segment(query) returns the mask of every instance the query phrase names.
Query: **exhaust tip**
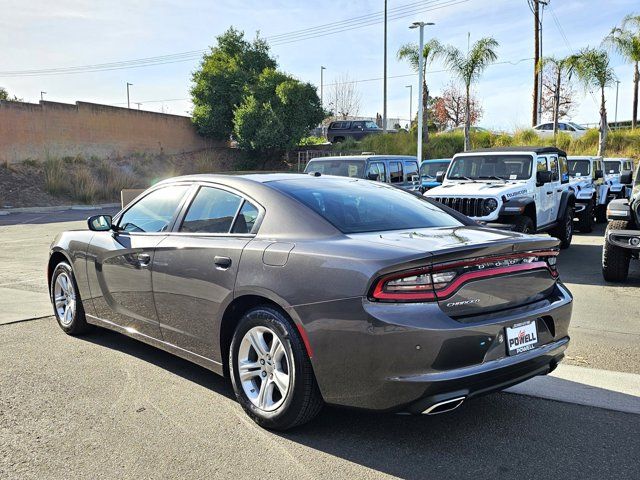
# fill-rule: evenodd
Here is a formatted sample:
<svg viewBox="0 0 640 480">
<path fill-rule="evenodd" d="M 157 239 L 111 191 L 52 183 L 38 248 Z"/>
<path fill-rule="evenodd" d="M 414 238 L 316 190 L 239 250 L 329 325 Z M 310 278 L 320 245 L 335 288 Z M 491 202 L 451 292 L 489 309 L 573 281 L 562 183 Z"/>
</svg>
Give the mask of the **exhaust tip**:
<svg viewBox="0 0 640 480">
<path fill-rule="evenodd" d="M 449 412 L 454 410 L 461 406 L 464 401 L 466 397 L 458 397 L 441 402 L 435 403 L 421 413 L 428 415 L 434 415 Z"/>
</svg>

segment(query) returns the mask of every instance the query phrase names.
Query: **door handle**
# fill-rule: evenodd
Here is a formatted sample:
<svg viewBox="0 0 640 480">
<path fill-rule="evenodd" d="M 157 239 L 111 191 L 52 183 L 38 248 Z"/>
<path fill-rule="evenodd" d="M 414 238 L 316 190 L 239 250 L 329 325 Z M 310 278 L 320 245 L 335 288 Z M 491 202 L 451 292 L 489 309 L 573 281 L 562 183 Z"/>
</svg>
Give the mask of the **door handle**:
<svg viewBox="0 0 640 480">
<path fill-rule="evenodd" d="M 148 266 L 150 262 L 151 257 L 147 254 L 141 253 L 137 255 L 137 258 L 139 266 L 144 267 Z"/>
<path fill-rule="evenodd" d="M 551 195 L 554 193 L 550 191 L 547 191 L 546 193 L 547 195 Z"/>
<path fill-rule="evenodd" d="M 214 263 L 218 269 L 226 270 L 230 267 L 232 262 L 231 258 L 222 256 L 215 256 L 214 259 Z"/>
</svg>

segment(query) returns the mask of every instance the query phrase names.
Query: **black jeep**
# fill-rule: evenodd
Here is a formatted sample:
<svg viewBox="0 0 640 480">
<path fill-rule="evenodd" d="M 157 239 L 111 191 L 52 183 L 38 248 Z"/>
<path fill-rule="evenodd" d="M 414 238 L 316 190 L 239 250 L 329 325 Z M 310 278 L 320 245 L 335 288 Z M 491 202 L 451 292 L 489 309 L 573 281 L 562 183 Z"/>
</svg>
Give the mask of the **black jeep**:
<svg viewBox="0 0 640 480">
<path fill-rule="evenodd" d="M 635 174 L 635 182 L 632 181 L 632 171 L 623 171 L 620 176 L 620 183 L 625 186 L 633 186 L 631 197 L 613 200 L 609 204 L 607 210 L 607 217 L 608 223 L 605 233 L 605 239 L 602 258 L 602 269 L 604 280 L 612 282 L 624 282 L 628 276 L 629 266 L 631 259 L 640 259 L 640 164 Z"/>
</svg>

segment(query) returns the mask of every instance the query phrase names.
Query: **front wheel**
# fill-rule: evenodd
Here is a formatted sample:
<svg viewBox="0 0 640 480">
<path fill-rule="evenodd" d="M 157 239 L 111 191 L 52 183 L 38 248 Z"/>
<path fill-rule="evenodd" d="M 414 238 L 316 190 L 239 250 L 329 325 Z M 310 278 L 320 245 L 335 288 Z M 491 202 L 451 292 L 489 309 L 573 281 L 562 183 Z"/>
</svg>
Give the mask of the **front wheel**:
<svg viewBox="0 0 640 480">
<path fill-rule="evenodd" d="M 591 233 L 595 222 L 594 217 L 594 202 L 589 202 L 579 218 L 578 229 L 583 233 Z"/>
<path fill-rule="evenodd" d="M 77 335 L 85 333 L 91 329 L 91 325 L 87 324 L 82 302 L 77 286 L 72 268 L 67 262 L 60 262 L 55 267 L 51 279 L 50 296 L 56 319 L 61 329 L 66 333 L 70 335 Z"/>
<path fill-rule="evenodd" d="M 565 212 L 564 217 L 560 219 L 557 227 L 552 231 L 552 235 L 560 240 L 560 249 L 566 249 L 570 247 L 573 235 L 574 227 L 573 228 L 574 208 L 572 205 L 568 205 Z"/>
<path fill-rule="evenodd" d="M 533 220 L 527 216 L 523 215 L 517 217 L 514 221 L 513 226 L 513 230 L 520 233 L 531 234 L 535 233 L 535 230 Z"/>
<path fill-rule="evenodd" d="M 629 250 L 613 245 L 605 240 L 603 247 L 602 262 L 602 273 L 605 280 L 611 282 L 623 282 L 627 279 L 631 256 Z M 607 231 L 612 230 L 625 230 L 627 227 L 627 221 L 610 221 L 607 227 Z M 605 237 L 606 240 L 606 232 Z"/>
<path fill-rule="evenodd" d="M 230 371 L 233 387 L 238 401 L 249 417 L 262 427 L 277 430 L 285 430 L 306 423 L 315 417 L 322 407 L 323 403 L 303 341 L 294 325 L 281 311 L 269 306 L 259 306 L 246 313 L 239 322 L 232 339 L 229 359 Z"/>
</svg>

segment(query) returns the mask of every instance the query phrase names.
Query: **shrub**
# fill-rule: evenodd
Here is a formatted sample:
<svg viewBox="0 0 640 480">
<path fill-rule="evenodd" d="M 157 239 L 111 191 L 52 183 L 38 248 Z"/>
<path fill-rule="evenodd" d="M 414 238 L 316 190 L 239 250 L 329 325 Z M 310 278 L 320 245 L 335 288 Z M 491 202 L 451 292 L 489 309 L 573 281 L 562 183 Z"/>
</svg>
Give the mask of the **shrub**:
<svg viewBox="0 0 640 480">
<path fill-rule="evenodd" d="M 322 145 L 327 143 L 327 139 L 323 137 L 313 136 L 309 136 L 301 139 L 300 143 L 299 141 L 299 146 Z"/>
<path fill-rule="evenodd" d="M 73 198 L 86 204 L 92 203 L 96 198 L 98 191 L 98 186 L 93 174 L 89 168 L 85 166 L 79 166 L 72 175 L 71 184 L 71 194 Z"/>
<path fill-rule="evenodd" d="M 69 180 L 67 174 L 67 168 L 62 160 L 58 159 L 47 159 L 44 164 L 44 182 L 46 191 L 52 195 L 63 195 L 69 192 Z"/>
<path fill-rule="evenodd" d="M 97 165 L 95 178 L 101 179 L 101 183 L 98 186 L 98 182 L 94 181 L 95 190 L 94 195 L 107 200 L 114 200 L 119 198 L 121 190 L 134 187 L 138 184 L 135 179 L 131 174 L 106 160 L 104 160 Z M 81 166 L 78 171 L 84 170 Z"/>
<path fill-rule="evenodd" d="M 540 145 L 543 143 L 538 135 L 531 129 L 527 129 L 523 130 L 516 131 L 516 132 L 513 138 L 513 144 L 516 145 L 528 146 L 533 145 Z"/>
</svg>

